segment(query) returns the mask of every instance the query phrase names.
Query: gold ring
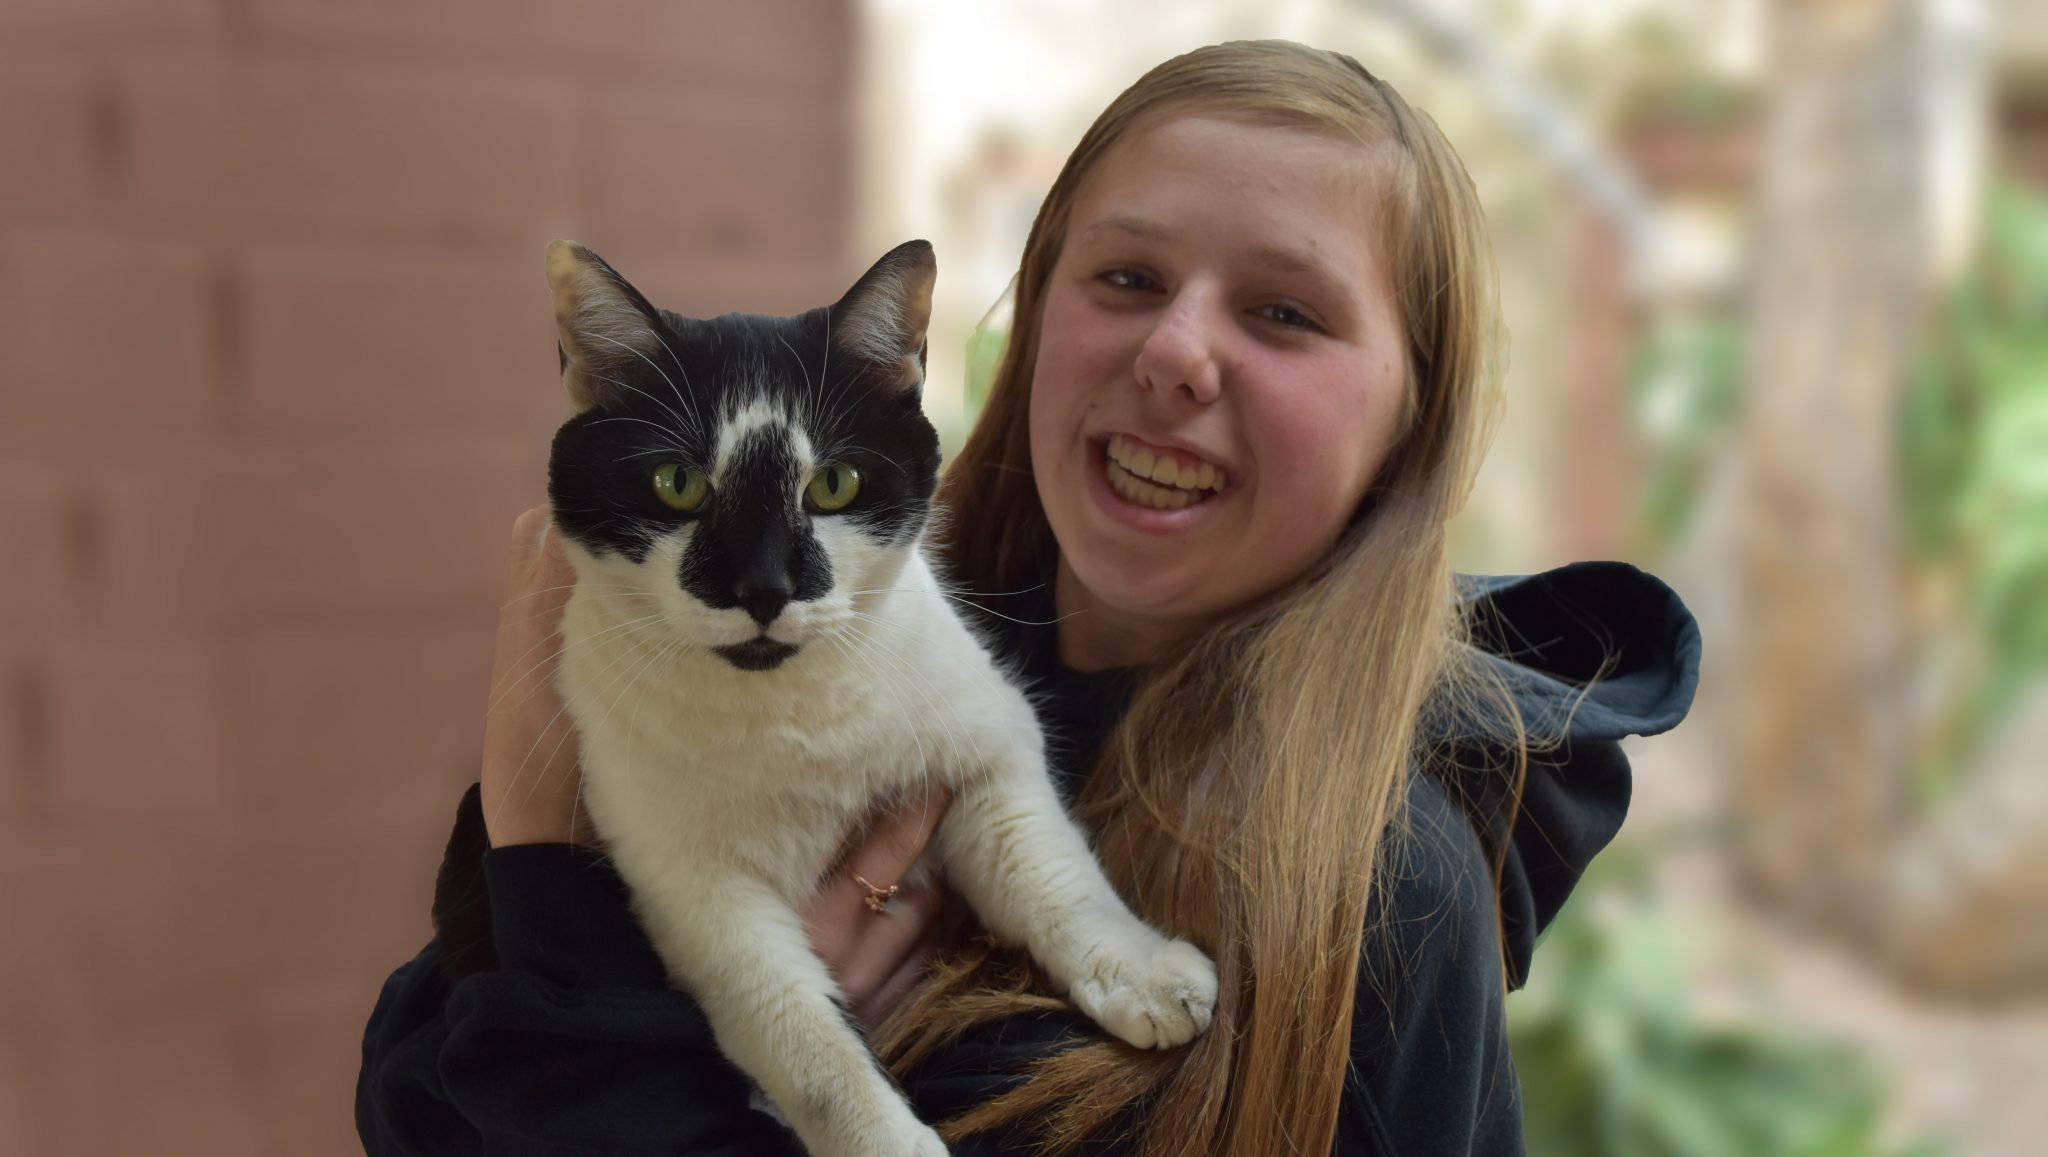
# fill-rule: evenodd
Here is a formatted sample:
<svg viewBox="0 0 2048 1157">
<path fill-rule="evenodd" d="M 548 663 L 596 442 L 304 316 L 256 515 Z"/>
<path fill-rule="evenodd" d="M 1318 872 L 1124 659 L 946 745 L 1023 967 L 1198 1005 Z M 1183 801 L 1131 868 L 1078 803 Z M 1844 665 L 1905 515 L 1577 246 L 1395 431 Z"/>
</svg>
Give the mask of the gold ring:
<svg viewBox="0 0 2048 1157">
<path fill-rule="evenodd" d="M 884 889 L 873 884 L 857 873 L 853 877 L 855 881 L 867 889 L 868 894 L 863 901 L 872 912 L 880 913 L 899 891 L 899 885 L 893 884 Z"/>
</svg>

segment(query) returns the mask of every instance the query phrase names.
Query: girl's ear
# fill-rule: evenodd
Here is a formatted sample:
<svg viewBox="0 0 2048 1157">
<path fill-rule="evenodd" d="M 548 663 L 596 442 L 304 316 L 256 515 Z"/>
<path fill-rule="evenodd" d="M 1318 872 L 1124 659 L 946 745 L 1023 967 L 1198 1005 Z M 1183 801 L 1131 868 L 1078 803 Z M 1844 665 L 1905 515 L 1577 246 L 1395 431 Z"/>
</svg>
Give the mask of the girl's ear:
<svg viewBox="0 0 2048 1157">
<path fill-rule="evenodd" d="M 640 365 L 651 364 L 664 350 L 655 328 L 659 314 L 643 296 L 594 252 L 574 242 L 557 239 L 546 248 L 546 271 L 558 328 L 558 345 L 563 385 L 577 413 L 622 397 L 629 390 L 623 383 Z"/>
<path fill-rule="evenodd" d="M 877 261 L 831 309 L 833 344 L 848 354 L 874 363 L 883 370 L 886 387 L 897 392 L 916 393 L 924 381 L 926 341 L 936 269 L 932 246 L 925 240 L 912 240 L 896 247 Z"/>
</svg>

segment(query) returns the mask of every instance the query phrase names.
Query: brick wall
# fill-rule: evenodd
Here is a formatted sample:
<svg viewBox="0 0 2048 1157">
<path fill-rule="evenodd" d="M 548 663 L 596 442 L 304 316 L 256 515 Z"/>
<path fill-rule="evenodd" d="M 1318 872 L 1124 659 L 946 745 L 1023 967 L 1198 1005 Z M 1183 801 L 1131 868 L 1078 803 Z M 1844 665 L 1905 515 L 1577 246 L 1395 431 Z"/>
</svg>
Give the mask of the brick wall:
<svg viewBox="0 0 2048 1157">
<path fill-rule="evenodd" d="M 574 5 L 536 0 L 0 0 L 0 930 L 0 1154 L 305 1154 L 357 1152 L 350 1115 L 361 1028 L 383 977 L 423 943 L 432 869 L 459 791 L 474 778 L 507 530 L 514 514 L 542 499 L 547 439 L 562 415 L 540 252 L 555 235 L 590 242 L 660 302 L 687 312 L 791 312 L 833 299 L 858 269 L 849 263 L 854 7 L 839 0 L 585 0 Z"/>
</svg>

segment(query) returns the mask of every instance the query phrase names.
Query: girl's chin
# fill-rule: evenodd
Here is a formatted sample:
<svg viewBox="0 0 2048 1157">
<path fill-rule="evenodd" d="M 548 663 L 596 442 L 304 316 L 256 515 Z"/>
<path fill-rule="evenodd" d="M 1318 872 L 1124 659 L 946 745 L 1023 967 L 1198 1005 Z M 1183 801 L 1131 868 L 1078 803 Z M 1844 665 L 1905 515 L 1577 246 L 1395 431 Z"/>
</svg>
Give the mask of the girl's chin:
<svg viewBox="0 0 2048 1157">
<path fill-rule="evenodd" d="M 1077 549 L 1063 549 L 1063 561 L 1085 592 L 1090 607 L 1118 618 L 1137 621 L 1180 622 L 1197 620 L 1213 613 L 1214 594 L 1204 589 L 1203 575 L 1176 566 L 1165 571 L 1142 565 L 1116 551 L 1112 544 L 1096 542 L 1079 544 Z"/>
</svg>

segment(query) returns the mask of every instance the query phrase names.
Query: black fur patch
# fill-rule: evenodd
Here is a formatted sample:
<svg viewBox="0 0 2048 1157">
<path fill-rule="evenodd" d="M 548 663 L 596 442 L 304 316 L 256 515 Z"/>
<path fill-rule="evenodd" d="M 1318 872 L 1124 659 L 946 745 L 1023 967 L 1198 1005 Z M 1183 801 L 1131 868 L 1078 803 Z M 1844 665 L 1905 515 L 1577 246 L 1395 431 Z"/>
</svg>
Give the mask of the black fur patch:
<svg viewBox="0 0 2048 1157">
<path fill-rule="evenodd" d="M 636 292 L 630 298 L 658 339 L 654 356 L 624 355 L 604 367 L 595 405 L 564 422 L 555 436 L 550 461 L 549 495 L 558 527 L 590 551 L 645 562 L 653 542 L 686 522 L 696 526 L 675 580 L 694 597 L 714 608 L 744 607 L 763 624 L 789 602 L 817 599 L 832 588 L 831 564 L 813 529 L 821 519 L 842 519 L 881 543 L 910 542 L 928 519 L 940 458 L 937 433 L 921 412 L 917 388 L 903 386 L 901 363 L 856 354 L 831 335 L 835 309 L 826 306 L 789 318 L 734 313 L 702 321 L 646 306 Z M 661 503 L 652 481 L 657 468 L 668 462 L 711 473 L 723 421 L 762 405 L 782 415 L 809 440 L 818 464 L 841 463 L 859 471 L 862 488 L 852 504 L 840 512 L 822 513 L 805 504 L 793 436 L 779 421 L 757 426 L 744 438 L 728 471 L 699 510 L 683 514 Z"/>
</svg>

